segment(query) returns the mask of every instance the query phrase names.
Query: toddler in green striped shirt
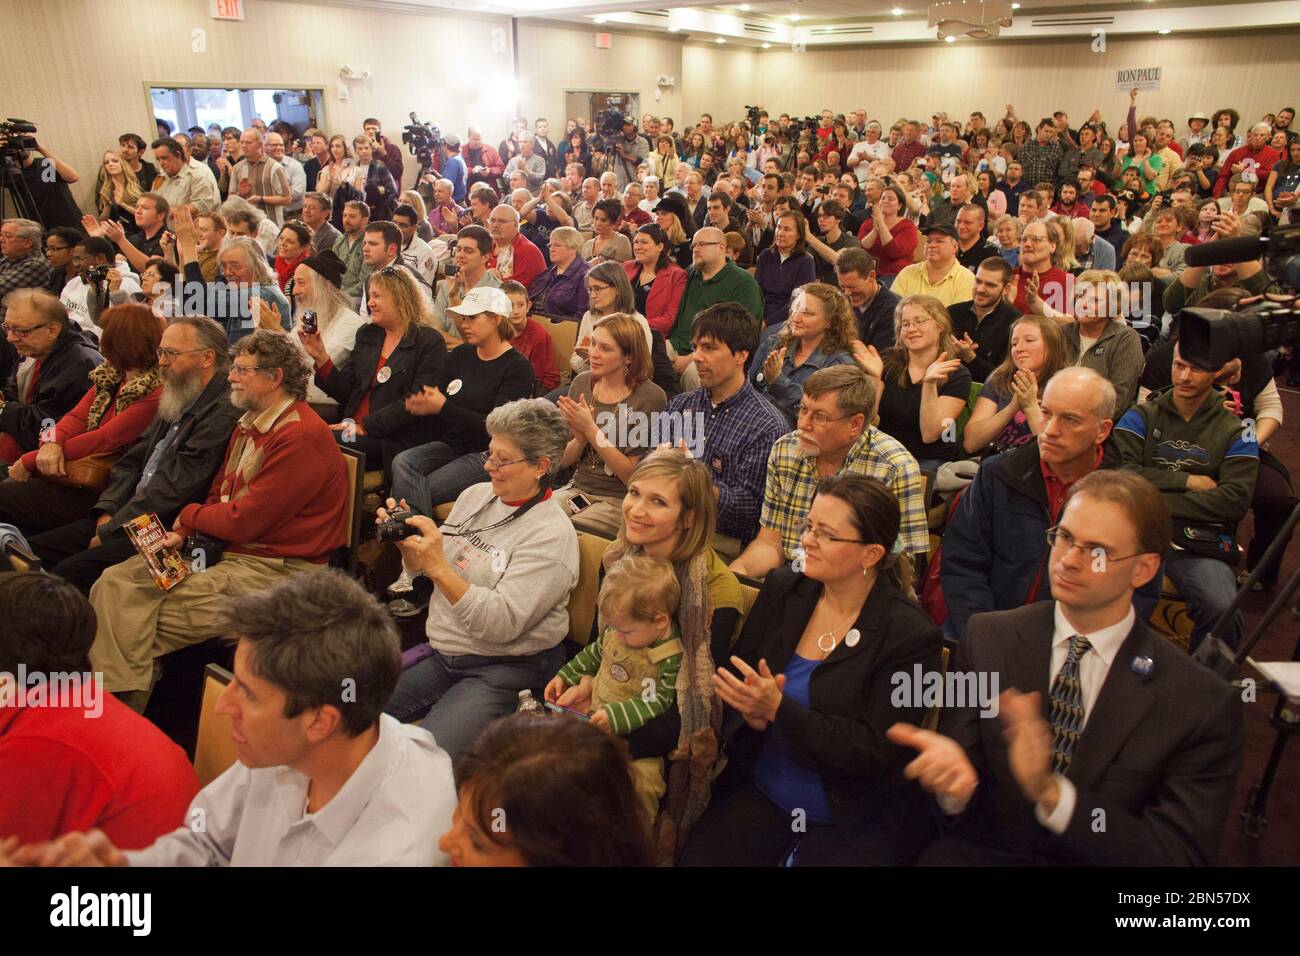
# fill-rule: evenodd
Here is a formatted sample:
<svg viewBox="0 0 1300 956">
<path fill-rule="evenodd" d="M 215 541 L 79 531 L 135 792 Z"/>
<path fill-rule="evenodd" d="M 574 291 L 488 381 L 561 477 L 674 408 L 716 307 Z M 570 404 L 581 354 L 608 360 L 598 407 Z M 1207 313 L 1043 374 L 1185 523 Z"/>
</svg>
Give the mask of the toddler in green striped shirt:
<svg viewBox="0 0 1300 956">
<path fill-rule="evenodd" d="M 676 704 L 676 678 L 680 668 L 683 648 L 674 617 L 680 597 L 680 586 L 670 562 L 641 555 L 624 558 L 607 573 L 598 598 L 601 633 L 557 673 L 544 690 L 546 701 L 590 713 L 592 724 L 620 737 L 632 733 Z M 634 781 L 652 822 L 665 789 L 661 758 L 645 758 L 632 761 Z"/>
</svg>

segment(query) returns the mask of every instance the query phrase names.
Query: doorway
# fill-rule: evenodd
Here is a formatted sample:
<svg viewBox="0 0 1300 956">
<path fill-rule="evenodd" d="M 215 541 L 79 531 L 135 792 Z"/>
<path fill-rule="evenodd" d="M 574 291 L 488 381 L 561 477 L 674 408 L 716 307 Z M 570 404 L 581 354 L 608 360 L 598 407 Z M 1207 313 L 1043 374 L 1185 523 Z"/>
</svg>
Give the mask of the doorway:
<svg viewBox="0 0 1300 956">
<path fill-rule="evenodd" d="M 611 91 L 565 91 L 565 119 L 585 118 L 592 129 L 596 128 L 599 117 L 608 109 L 613 108 L 626 115 L 631 115 L 637 118 L 639 126 L 640 109 L 639 104 L 639 93 Z"/>
</svg>

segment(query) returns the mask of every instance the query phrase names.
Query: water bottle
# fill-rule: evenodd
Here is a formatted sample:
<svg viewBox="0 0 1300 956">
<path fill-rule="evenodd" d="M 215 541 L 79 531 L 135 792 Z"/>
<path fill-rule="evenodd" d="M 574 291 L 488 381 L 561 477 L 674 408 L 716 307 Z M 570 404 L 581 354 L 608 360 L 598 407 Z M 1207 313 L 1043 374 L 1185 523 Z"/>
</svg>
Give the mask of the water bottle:
<svg viewBox="0 0 1300 956">
<path fill-rule="evenodd" d="M 527 688 L 518 692 L 518 704 L 516 709 L 516 713 L 531 713 L 540 714 L 544 713 L 542 705 L 533 696 L 532 691 Z"/>
</svg>

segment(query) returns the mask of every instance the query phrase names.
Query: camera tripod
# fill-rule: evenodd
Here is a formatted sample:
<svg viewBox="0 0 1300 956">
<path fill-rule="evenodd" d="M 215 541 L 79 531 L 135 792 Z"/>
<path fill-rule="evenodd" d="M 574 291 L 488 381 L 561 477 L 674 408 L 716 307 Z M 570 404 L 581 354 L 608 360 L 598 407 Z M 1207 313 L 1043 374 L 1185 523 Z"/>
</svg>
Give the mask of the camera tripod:
<svg viewBox="0 0 1300 956">
<path fill-rule="evenodd" d="M 1277 730 L 1277 736 L 1260 780 L 1249 789 L 1240 817 L 1243 835 L 1257 841 L 1268 823 L 1266 809 L 1270 790 L 1289 738 L 1300 734 L 1300 692 L 1295 685 L 1297 680 L 1278 671 L 1287 669 L 1255 662 L 1249 654 L 1269 631 L 1273 622 L 1300 592 L 1300 567 L 1295 570 L 1277 594 L 1262 618 L 1235 653 L 1219 636 L 1228 628 L 1244 597 L 1274 560 L 1279 560 L 1292 531 L 1300 520 L 1300 504 L 1297 504 L 1264 555 L 1239 589 L 1233 601 L 1216 622 L 1193 656 L 1229 682 L 1243 663 L 1248 663 L 1265 676 L 1267 686 L 1280 694 L 1269 723 Z M 1290 660 L 1300 663 L 1300 637 Z"/>
<path fill-rule="evenodd" d="M 0 220 L 8 218 L 22 218 L 42 222 L 38 209 L 20 169 L 12 154 L 0 153 Z M 12 216 L 8 213 L 11 204 L 14 212 Z"/>
</svg>

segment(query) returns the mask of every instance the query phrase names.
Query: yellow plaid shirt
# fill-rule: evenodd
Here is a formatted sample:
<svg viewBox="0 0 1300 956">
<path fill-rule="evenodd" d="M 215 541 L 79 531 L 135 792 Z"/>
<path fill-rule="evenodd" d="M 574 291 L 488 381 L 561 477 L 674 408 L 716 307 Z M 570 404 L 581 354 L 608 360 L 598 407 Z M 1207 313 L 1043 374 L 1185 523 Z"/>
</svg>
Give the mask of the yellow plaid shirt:
<svg viewBox="0 0 1300 956">
<path fill-rule="evenodd" d="M 851 448 L 839 470 L 838 474 L 856 474 L 876 478 L 892 490 L 900 503 L 901 521 L 899 534 L 904 548 L 915 556 L 928 552 L 928 527 L 923 498 L 923 483 L 920 470 L 913 456 L 895 439 L 874 427 L 868 427 Z M 795 431 L 777 439 L 769 455 L 765 490 L 760 519 L 761 526 L 779 532 L 784 554 L 788 561 L 799 542 L 797 529 L 808 513 L 821 476 L 817 473 L 815 457 L 802 452 Z"/>
</svg>

